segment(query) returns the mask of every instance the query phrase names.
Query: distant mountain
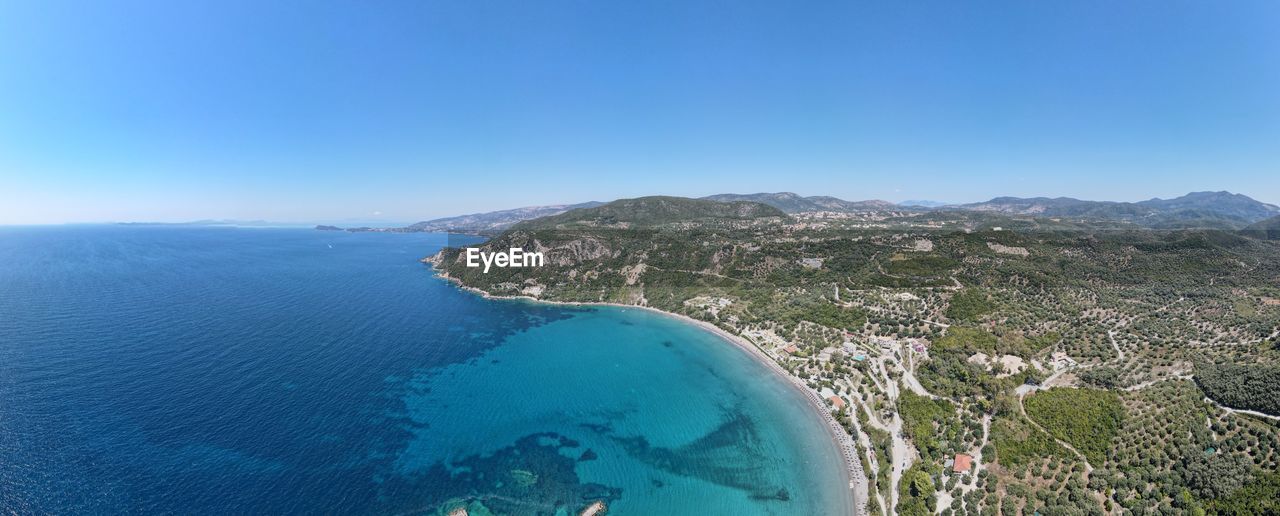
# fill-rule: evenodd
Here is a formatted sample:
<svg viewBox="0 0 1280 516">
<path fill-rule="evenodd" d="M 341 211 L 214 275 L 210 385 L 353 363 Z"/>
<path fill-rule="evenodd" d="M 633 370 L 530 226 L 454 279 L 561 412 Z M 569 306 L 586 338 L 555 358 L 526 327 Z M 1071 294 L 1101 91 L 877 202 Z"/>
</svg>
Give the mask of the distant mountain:
<svg viewBox="0 0 1280 516">
<path fill-rule="evenodd" d="M 549 216 L 557 215 L 571 210 L 601 206 L 601 202 L 592 201 L 578 204 L 535 206 L 490 212 L 435 219 L 413 224 L 403 230 L 413 232 L 465 232 L 492 231 L 505 229 L 519 222 Z"/>
<path fill-rule="evenodd" d="M 1126 221 L 1154 228 L 1180 228 L 1195 227 L 1218 228 L 1240 228 L 1263 219 L 1280 214 L 1280 207 L 1260 202 L 1243 195 L 1226 192 L 1196 192 L 1172 199 L 1154 199 L 1138 202 L 1088 201 L 1065 197 L 1051 198 L 1040 197 L 1034 198 L 999 197 L 985 202 L 960 205 L 954 208 L 959 209 L 1045 217 L 1091 218 Z"/>
<path fill-rule="evenodd" d="M 1273 240 L 1280 240 L 1280 216 L 1269 218 L 1249 225 L 1240 232 L 1251 237 Z"/>
<path fill-rule="evenodd" d="M 1217 192 L 1194 192 L 1177 198 L 1165 200 L 1157 198 L 1135 203 L 1164 213 L 1191 212 L 1207 212 L 1230 218 L 1252 221 L 1258 221 L 1280 214 L 1280 207 L 1257 201 L 1245 195 L 1221 191 Z"/>
<path fill-rule="evenodd" d="M 743 201 L 726 202 L 665 196 L 653 196 L 630 199 L 623 199 L 593 207 L 582 208 L 517 224 L 512 229 L 538 229 L 564 227 L 590 227 L 613 226 L 639 227 L 698 220 L 716 219 L 745 220 L 769 217 L 786 217 L 785 213 L 777 208 L 762 203 Z"/>
<path fill-rule="evenodd" d="M 1142 208 L 1130 203 L 1103 201 L 1088 201 L 1063 197 L 1053 198 L 1039 197 L 1033 198 L 997 197 L 985 202 L 965 204 L 948 207 L 948 209 L 997 213 L 1007 215 L 1027 215 L 1037 217 L 1060 217 L 1090 219 L 1130 220 L 1150 214 L 1150 210 Z"/>
<path fill-rule="evenodd" d="M 950 205 L 951 203 L 927 200 L 905 200 L 896 204 L 901 207 L 916 208 L 936 208 Z"/>
<path fill-rule="evenodd" d="M 820 211 L 854 212 L 869 211 L 877 211 L 892 210 L 898 207 L 896 204 L 887 201 L 879 200 L 847 201 L 833 197 L 825 196 L 812 196 L 805 198 L 818 206 Z"/>
<path fill-rule="evenodd" d="M 762 203 L 776 208 L 786 213 L 798 213 L 823 211 L 846 212 L 876 211 L 891 210 L 897 208 L 895 204 L 879 200 L 855 201 L 848 201 L 828 196 L 817 196 L 803 197 L 791 192 L 780 192 L 778 193 L 732 194 L 720 194 L 703 197 L 700 199 L 721 202 L 737 202 L 741 201 Z"/>
<path fill-rule="evenodd" d="M 1004 216 L 1079 219 L 1085 222 L 1104 221 L 1163 229 L 1203 228 L 1239 230 L 1254 223 L 1280 214 L 1280 207 L 1260 202 L 1243 195 L 1226 192 L 1196 192 L 1172 199 L 1153 199 L 1137 202 L 1090 201 L 1064 197 L 1050 198 L 998 197 L 985 202 L 953 205 L 933 201 L 911 200 L 896 204 L 880 200 L 848 201 L 828 196 L 802 196 L 788 192 L 746 194 L 719 194 L 696 199 L 660 196 L 621 200 L 610 203 L 588 202 L 577 204 L 537 206 L 435 219 L 400 228 L 350 228 L 346 231 L 422 232 L 494 232 L 507 229 L 525 221 L 540 220 L 539 224 L 563 224 L 568 222 L 611 225 L 617 223 L 644 225 L 703 218 L 733 218 L 744 219 L 823 211 L 838 212 L 931 211 L 921 216 L 939 216 L 964 211 L 984 212 Z"/>
</svg>

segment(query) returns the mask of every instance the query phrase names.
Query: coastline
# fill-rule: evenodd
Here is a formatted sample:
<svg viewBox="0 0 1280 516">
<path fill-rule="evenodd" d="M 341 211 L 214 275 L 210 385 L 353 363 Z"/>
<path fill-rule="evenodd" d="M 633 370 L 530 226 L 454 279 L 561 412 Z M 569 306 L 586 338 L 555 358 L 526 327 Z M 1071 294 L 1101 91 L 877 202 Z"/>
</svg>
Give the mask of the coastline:
<svg viewBox="0 0 1280 516">
<path fill-rule="evenodd" d="M 796 390 L 825 424 L 828 435 L 842 455 L 845 466 L 842 470 L 855 514 L 861 516 L 868 515 L 866 508 L 870 494 L 866 476 L 853 439 L 834 418 L 819 394 L 811 389 L 798 378 L 787 371 L 755 344 L 741 336 L 732 333 L 709 322 L 647 306 L 607 302 L 583 302 L 546 300 L 524 295 L 513 296 L 495 295 L 481 289 L 465 285 L 457 278 L 451 277 L 428 260 L 422 262 L 431 265 L 435 277 L 446 280 L 461 289 L 486 299 L 499 300 L 514 300 L 568 306 L 605 306 L 640 309 L 695 325 L 719 337 L 746 353 Z"/>
</svg>

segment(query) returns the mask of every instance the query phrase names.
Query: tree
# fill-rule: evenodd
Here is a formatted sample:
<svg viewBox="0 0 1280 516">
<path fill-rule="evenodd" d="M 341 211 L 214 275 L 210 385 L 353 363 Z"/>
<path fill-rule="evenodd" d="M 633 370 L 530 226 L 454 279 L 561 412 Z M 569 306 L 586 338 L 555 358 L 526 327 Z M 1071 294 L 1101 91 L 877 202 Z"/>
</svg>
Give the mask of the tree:
<svg viewBox="0 0 1280 516">
<path fill-rule="evenodd" d="M 1219 498 L 1227 495 L 1248 481 L 1250 477 L 1251 463 L 1242 456 L 1219 452 L 1208 455 L 1189 444 L 1182 451 L 1183 457 L 1191 457 L 1190 461 L 1185 464 L 1182 471 L 1184 482 L 1197 497 L 1204 499 Z"/>
</svg>

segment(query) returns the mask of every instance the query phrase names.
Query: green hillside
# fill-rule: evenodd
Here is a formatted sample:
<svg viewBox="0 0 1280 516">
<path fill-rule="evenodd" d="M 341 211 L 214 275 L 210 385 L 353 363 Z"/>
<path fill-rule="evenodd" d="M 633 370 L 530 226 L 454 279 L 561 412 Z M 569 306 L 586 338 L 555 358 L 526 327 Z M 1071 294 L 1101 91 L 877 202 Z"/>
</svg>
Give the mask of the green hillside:
<svg viewBox="0 0 1280 516">
<path fill-rule="evenodd" d="M 1243 229 L 1242 233 L 1248 236 L 1273 240 L 1280 240 L 1280 216 L 1276 216 L 1268 219 L 1257 222 Z"/>
<path fill-rule="evenodd" d="M 746 220 L 773 217 L 785 218 L 786 214 L 776 208 L 756 202 L 722 202 L 667 196 L 652 196 L 630 199 L 622 199 L 596 207 L 577 209 L 556 215 L 522 222 L 512 229 L 540 229 L 586 227 L 648 227 L 674 223 L 712 219 Z"/>
</svg>

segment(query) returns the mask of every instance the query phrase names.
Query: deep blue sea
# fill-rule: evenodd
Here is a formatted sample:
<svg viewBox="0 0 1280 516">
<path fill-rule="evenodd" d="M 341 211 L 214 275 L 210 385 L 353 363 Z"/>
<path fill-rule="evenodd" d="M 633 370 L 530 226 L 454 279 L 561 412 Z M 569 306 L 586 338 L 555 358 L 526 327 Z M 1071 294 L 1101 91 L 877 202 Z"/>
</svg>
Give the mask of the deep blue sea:
<svg viewBox="0 0 1280 516">
<path fill-rule="evenodd" d="M 444 245 L 444 235 L 325 232 L 315 230 L 136 226 L 0 227 L 0 512 L 23 514 L 173 513 L 178 514 L 442 513 L 465 504 L 473 514 L 573 514 L 597 499 L 607 502 L 611 514 L 838 514 L 850 512 L 841 461 L 822 424 L 793 389 L 716 335 L 671 318 L 637 309 L 572 307 L 481 299 L 437 278 L 417 260 Z"/>
</svg>

